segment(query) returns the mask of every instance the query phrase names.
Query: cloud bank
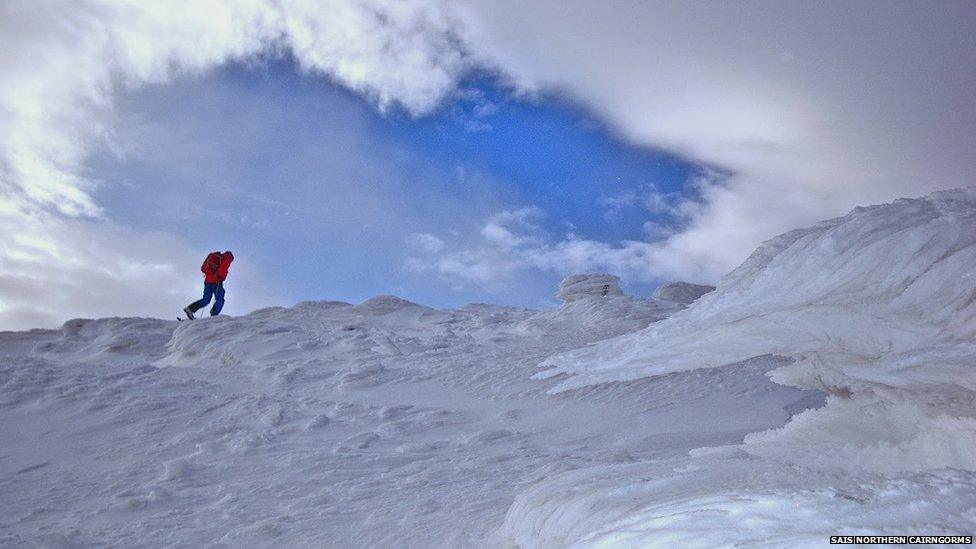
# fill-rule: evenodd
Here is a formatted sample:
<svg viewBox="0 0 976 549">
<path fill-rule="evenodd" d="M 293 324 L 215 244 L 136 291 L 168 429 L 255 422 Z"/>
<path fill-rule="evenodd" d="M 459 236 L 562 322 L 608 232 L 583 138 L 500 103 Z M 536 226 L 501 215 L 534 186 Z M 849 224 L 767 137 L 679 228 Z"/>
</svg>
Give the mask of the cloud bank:
<svg viewBox="0 0 976 549">
<path fill-rule="evenodd" d="M 976 113 L 971 96 L 976 80 L 976 4 L 964 1 L 897 3 L 877 1 L 850 3 L 771 2 L 735 3 L 539 1 L 483 1 L 465 3 L 468 38 L 481 62 L 498 67 L 516 88 L 528 94 L 551 89 L 580 101 L 631 143 L 666 149 L 732 174 L 703 188 L 691 206 L 693 215 L 681 231 L 645 248 L 645 259 L 661 277 L 715 278 L 743 260 L 760 241 L 794 227 L 841 214 L 857 205 L 976 183 Z M 625 253 L 630 244 L 608 248 L 610 255 Z"/>
</svg>

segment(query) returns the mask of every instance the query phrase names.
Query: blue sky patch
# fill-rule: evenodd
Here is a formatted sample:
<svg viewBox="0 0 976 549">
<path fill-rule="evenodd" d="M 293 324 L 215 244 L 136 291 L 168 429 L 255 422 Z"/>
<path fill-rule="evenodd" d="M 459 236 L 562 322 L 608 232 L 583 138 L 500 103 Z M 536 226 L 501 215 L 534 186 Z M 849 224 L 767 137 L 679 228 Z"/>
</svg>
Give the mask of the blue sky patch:
<svg viewBox="0 0 976 549">
<path fill-rule="evenodd" d="M 583 110 L 556 97 L 514 98 L 487 74 L 471 78 L 433 115 L 416 119 L 396 110 L 382 115 L 364 100 L 321 77 L 301 73 L 288 57 L 247 64 L 232 64 L 204 77 L 187 77 L 168 85 L 145 88 L 120 99 L 115 150 L 100 153 L 90 161 L 88 174 L 104 182 L 95 197 L 110 218 L 129 226 L 172 232 L 200 248 L 201 256 L 211 249 L 233 249 L 238 260 L 259 263 L 278 293 L 292 300 L 339 299 L 355 302 L 379 294 L 394 294 L 429 305 L 445 307 L 478 301 L 534 307 L 552 304 L 551 294 L 563 273 L 530 270 L 489 289 L 403 268 L 404 262 L 415 252 L 408 242 L 415 233 L 438 235 L 449 248 L 476 245 L 485 222 L 498 213 L 532 206 L 540 213 L 534 222 L 551 238 L 577 237 L 606 242 L 647 239 L 645 223 L 676 224 L 670 213 L 647 203 L 649 193 L 680 193 L 697 168 L 676 156 L 624 144 Z M 624 279 L 626 289 L 644 294 L 652 288 L 648 283 Z"/>
</svg>

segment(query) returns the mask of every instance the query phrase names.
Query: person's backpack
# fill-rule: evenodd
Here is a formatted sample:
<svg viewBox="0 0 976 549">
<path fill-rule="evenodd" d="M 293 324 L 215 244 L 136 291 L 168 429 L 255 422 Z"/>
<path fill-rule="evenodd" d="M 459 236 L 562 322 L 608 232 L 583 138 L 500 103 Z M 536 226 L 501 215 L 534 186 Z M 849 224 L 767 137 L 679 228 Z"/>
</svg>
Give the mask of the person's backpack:
<svg viewBox="0 0 976 549">
<path fill-rule="evenodd" d="M 218 252 L 213 252 L 208 256 L 207 261 L 207 269 L 210 274 L 216 275 L 219 271 L 221 260 L 221 254 Z"/>
</svg>

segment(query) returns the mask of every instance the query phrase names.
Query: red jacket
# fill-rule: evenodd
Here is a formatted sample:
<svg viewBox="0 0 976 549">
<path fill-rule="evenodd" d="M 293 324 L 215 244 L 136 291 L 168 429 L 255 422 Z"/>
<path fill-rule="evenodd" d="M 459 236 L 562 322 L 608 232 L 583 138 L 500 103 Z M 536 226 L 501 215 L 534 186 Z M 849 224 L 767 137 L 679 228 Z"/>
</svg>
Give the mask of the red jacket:
<svg viewBox="0 0 976 549">
<path fill-rule="evenodd" d="M 226 252 L 222 254 L 219 252 L 211 252 L 206 258 L 201 266 L 201 270 L 205 276 L 205 283 L 217 283 L 227 279 L 229 268 L 234 258 L 232 253 Z"/>
</svg>

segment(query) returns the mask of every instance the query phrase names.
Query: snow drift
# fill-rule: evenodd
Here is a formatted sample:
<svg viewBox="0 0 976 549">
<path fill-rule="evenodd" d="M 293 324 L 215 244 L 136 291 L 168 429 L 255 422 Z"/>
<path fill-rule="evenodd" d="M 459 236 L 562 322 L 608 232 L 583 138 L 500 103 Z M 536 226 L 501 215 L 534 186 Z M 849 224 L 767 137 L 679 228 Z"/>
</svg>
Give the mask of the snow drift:
<svg viewBox="0 0 976 549">
<path fill-rule="evenodd" d="M 0 546 L 103 547 L 479 547 L 489 543 L 520 491 L 563 472 L 684 453 L 698 446 L 739 442 L 746 433 L 783 425 L 796 410 L 820 404 L 815 393 L 774 385 L 763 374 L 783 361 L 758 360 L 716 375 L 681 374 L 668 378 L 613 384 L 548 395 L 552 381 L 530 379 L 545 356 L 641 329 L 684 308 L 680 303 L 601 292 L 579 294 L 557 310 L 535 311 L 473 303 L 458 310 L 436 310 L 392 296 L 379 296 L 358 304 L 324 301 L 263 309 L 241 317 L 205 318 L 190 322 L 124 318 L 68 321 L 61 329 L 0 334 Z"/>
<path fill-rule="evenodd" d="M 770 372 L 771 379 L 783 384 L 821 390 L 829 394 L 826 407 L 801 412 L 782 428 L 753 434 L 718 462 L 709 451 L 694 455 L 679 467 L 708 471 L 710 476 L 735 476 L 736 461 L 748 462 L 749 472 L 732 485 L 719 481 L 713 490 L 689 489 L 665 495 L 688 482 L 684 474 L 655 463 L 651 470 L 637 466 L 639 476 L 655 478 L 653 491 L 620 480 L 589 490 L 577 488 L 573 496 L 559 497 L 560 481 L 536 488 L 513 508 L 536 509 L 524 516 L 510 512 L 506 526 L 512 539 L 539 538 L 545 530 L 564 532 L 572 526 L 577 534 L 558 543 L 609 541 L 641 544 L 668 539 L 689 542 L 701 526 L 693 517 L 733 515 L 756 522 L 746 531 L 732 520 L 706 532 L 716 544 L 790 538 L 808 527 L 796 524 L 793 509 L 801 508 L 818 525 L 809 529 L 807 543 L 823 543 L 828 532 L 904 530 L 972 533 L 976 525 L 972 487 L 976 464 L 976 187 L 857 209 L 845 216 L 786 233 L 763 244 L 750 258 L 687 309 L 641 331 L 549 358 L 537 378 L 560 379 L 554 393 L 582 386 L 704 368 L 731 368 L 730 363 L 761 355 L 789 356 L 794 360 Z M 584 502 L 602 518 L 585 526 L 576 508 Z M 951 487 L 923 497 L 912 493 L 946 481 Z M 556 524 L 534 522 L 543 511 L 562 519 Z M 626 487 L 626 504 L 611 493 Z M 837 497 L 855 500 L 857 505 L 846 504 Z"/>
<path fill-rule="evenodd" d="M 960 367 L 958 359 L 967 354 L 976 330 L 976 188 L 936 193 L 924 199 L 904 199 L 891 204 L 856 209 L 849 215 L 784 234 L 763 244 L 746 262 L 722 279 L 717 291 L 703 296 L 686 311 L 641 332 L 551 359 L 546 363 L 556 371 L 575 375 L 563 387 L 723 364 L 762 354 L 771 353 L 797 357 L 797 364 L 780 373 L 782 379 L 796 381 L 835 393 L 875 387 L 882 382 L 898 387 L 919 390 L 946 382 L 976 390 L 976 370 Z M 921 351 L 937 365 L 912 368 Z"/>
</svg>

